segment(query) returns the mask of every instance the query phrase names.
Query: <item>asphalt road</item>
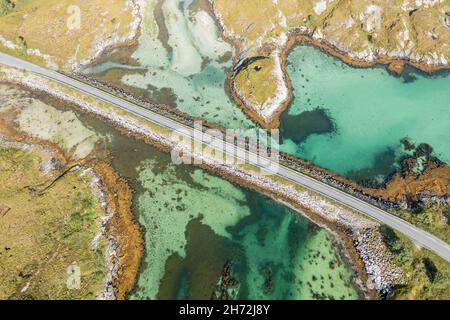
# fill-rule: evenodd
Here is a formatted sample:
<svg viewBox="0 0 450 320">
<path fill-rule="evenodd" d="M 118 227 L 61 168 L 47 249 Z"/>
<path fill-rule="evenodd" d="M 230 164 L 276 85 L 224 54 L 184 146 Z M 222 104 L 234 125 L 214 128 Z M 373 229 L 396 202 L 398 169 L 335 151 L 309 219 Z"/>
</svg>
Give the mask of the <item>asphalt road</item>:
<svg viewBox="0 0 450 320">
<path fill-rule="evenodd" d="M 318 193 L 358 212 L 387 225 L 403 234 L 420 246 L 428 249 L 450 262 L 450 245 L 427 232 L 391 214 L 342 191 L 305 175 L 285 166 L 273 163 L 273 166 L 264 166 L 264 169 L 271 171 L 281 177 L 289 180 L 301 186 Z M 180 123 L 108 93 L 86 84 L 73 79 L 60 73 L 40 67 L 25 61 L 0 53 L 0 63 L 33 72 L 48 79 L 61 83 L 86 94 L 114 105 L 157 124 L 193 138 L 199 139 L 199 137 L 193 136 L 192 129 Z M 241 159 L 247 159 L 249 163 L 261 167 L 260 160 L 256 155 L 241 148 L 229 144 L 227 150 L 234 150 L 235 154 Z M 203 135 L 201 142 L 218 149 L 224 150 L 223 142 L 211 138 L 211 136 Z"/>
</svg>

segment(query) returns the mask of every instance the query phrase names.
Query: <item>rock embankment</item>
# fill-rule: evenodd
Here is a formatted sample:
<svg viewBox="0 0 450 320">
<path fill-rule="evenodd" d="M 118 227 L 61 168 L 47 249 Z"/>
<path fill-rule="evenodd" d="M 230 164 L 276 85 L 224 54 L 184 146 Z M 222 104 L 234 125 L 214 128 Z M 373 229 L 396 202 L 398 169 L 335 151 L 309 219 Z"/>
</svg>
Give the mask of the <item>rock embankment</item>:
<svg viewBox="0 0 450 320">
<path fill-rule="evenodd" d="M 127 133 L 143 139 L 167 151 L 176 150 L 200 161 L 203 168 L 221 175 L 228 179 L 267 194 L 273 198 L 287 203 L 300 212 L 306 213 L 309 218 L 336 231 L 343 236 L 357 241 L 355 246 L 347 246 L 348 252 L 357 252 L 352 256 L 354 260 L 362 261 L 364 264 L 360 274 L 363 278 L 367 278 L 374 288 L 380 292 L 403 282 L 401 272 L 392 262 L 391 254 L 384 248 L 382 243 L 370 242 L 367 237 L 359 237 L 367 231 L 376 232 L 378 224 L 365 218 L 322 197 L 306 190 L 300 189 L 284 181 L 279 181 L 240 166 L 232 164 L 225 164 L 220 160 L 210 154 L 193 152 L 189 143 L 181 142 L 169 133 L 159 130 L 148 122 L 118 110 L 102 102 L 94 101 L 79 94 L 63 90 L 34 75 L 28 75 L 16 70 L 10 70 L 6 75 L 6 80 L 19 82 L 35 90 L 43 90 L 59 98 L 79 106 L 81 110 L 95 114 L 108 121 L 113 123 Z"/>
</svg>

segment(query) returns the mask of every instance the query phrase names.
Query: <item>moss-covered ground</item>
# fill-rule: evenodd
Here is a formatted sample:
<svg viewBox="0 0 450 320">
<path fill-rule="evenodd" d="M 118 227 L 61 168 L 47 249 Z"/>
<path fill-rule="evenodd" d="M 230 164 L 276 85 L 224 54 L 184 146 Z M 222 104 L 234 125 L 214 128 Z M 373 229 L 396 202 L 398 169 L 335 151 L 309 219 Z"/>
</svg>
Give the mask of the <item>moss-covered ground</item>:
<svg viewBox="0 0 450 320">
<path fill-rule="evenodd" d="M 101 237 L 95 240 L 97 234 L 101 233 L 102 218 L 105 214 L 97 198 L 93 195 L 90 185 L 91 178 L 89 174 L 83 176 L 78 168 L 57 179 L 63 173 L 59 170 L 47 170 L 51 156 L 37 147 L 31 149 L 18 146 L 0 146 L 0 170 L 1 174 L 0 193 L 0 279 L 0 299 L 92 299 L 103 290 L 106 274 L 106 254 L 107 244 L 105 239 Z M 77 270 L 81 271 L 79 279 Z"/>
<path fill-rule="evenodd" d="M 66 69 L 73 63 L 78 63 L 92 58 L 100 46 L 112 37 L 121 38 L 130 33 L 133 19 L 132 10 L 125 0 L 111 1 L 106 6 L 103 0 L 84 1 L 80 0 L 13 0 L 14 6 L 2 14 L 0 8 L 0 35 L 4 41 L 9 41 L 16 47 L 6 46 L 4 42 L 0 40 L 0 50 L 23 57 L 27 56 L 27 49 L 39 50 L 41 55 L 29 54 L 26 58 L 42 64 L 49 63 L 55 67 Z M 46 59 L 42 60 L 42 55 L 49 55 Z"/>
</svg>

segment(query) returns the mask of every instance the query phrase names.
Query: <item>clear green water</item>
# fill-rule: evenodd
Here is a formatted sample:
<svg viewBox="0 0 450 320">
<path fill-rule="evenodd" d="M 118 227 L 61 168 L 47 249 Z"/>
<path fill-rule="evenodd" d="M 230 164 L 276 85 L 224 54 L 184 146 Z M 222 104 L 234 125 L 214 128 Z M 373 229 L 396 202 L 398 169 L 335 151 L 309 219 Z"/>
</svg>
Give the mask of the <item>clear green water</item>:
<svg viewBox="0 0 450 320">
<path fill-rule="evenodd" d="M 239 298 L 265 298 L 356 297 L 356 290 L 348 283 L 351 275 L 344 263 L 332 263 L 340 258 L 329 234 L 313 227 L 303 218 L 261 196 L 237 187 L 202 171 L 186 167 L 172 167 L 167 157 L 149 149 L 148 153 L 135 152 L 122 141 L 116 144 L 119 151 L 138 156 L 133 163 L 119 154 L 115 166 L 127 172 L 137 191 L 135 209 L 146 232 L 146 257 L 134 298 L 209 298 L 227 262 L 232 260 L 234 277 L 240 282 L 235 294 Z M 412 72 L 404 77 L 394 77 L 382 68 L 360 69 L 350 67 L 312 47 L 299 45 L 288 56 L 288 72 L 293 84 L 294 101 L 282 117 L 282 150 L 345 176 L 382 181 L 399 167 L 399 160 L 407 153 L 400 141 L 405 137 L 416 144 L 425 143 L 433 147 L 434 155 L 446 162 L 450 162 L 449 127 L 450 76 L 427 77 Z M 146 26 L 133 57 L 144 71 L 137 72 L 135 67 L 107 61 L 86 71 L 96 73 L 113 68 L 123 68 L 122 83 L 149 92 L 165 101 L 170 97 L 181 111 L 230 128 L 248 129 L 254 126 L 230 100 L 226 91 L 226 71 L 232 63 L 226 54 L 232 50 L 220 37 L 213 22 L 193 9 L 194 1 L 167 0 L 161 8 L 157 8 L 156 1 L 148 1 Z"/>
<path fill-rule="evenodd" d="M 138 47 L 131 57 L 139 62 L 139 69 L 145 69 L 144 73 L 134 72 L 135 68 L 115 62 L 107 62 L 85 70 L 85 72 L 95 74 L 113 68 L 120 68 L 125 69 L 124 74 L 121 78 L 123 84 L 148 91 L 147 94 L 161 100 L 155 102 L 169 101 L 181 111 L 206 120 L 233 129 L 254 127 L 253 123 L 231 101 L 226 91 L 226 71 L 231 65 L 231 59 L 233 48 L 220 37 L 218 30 L 213 19 L 206 11 L 195 8 L 198 1 L 190 0 L 164 0 L 161 9 L 158 5 L 159 0 L 147 0 L 146 4 L 144 26 Z"/>
<path fill-rule="evenodd" d="M 297 46 L 288 56 L 288 72 L 293 84 L 294 100 L 287 111 L 283 113 L 281 125 L 282 151 L 291 154 L 359 182 L 366 181 L 382 182 L 399 168 L 400 161 L 407 152 L 401 143 L 402 138 L 408 138 L 417 145 L 424 143 L 432 146 L 435 156 L 445 162 L 450 163 L 449 125 L 450 115 L 450 76 L 427 77 L 413 72 L 403 78 L 391 76 L 384 68 L 357 69 L 347 65 L 313 47 L 307 46 Z M 231 64 L 230 56 L 234 49 L 223 40 L 211 16 L 199 6 L 199 0 L 167 0 L 159 7 L 156 0 L 148 0 L 147 4 L 143 31 L 137 49 L 131 54 L 140 66 L 131 66 L 109 61 L 85 70 L 95 75 L 110 69 L 120 69 L 120 83 L 139 90 L 156 102 L 169 104 L 186 113 L 232 129 L 248 129 L 255 126 L 229 98 L 226 86 L 226 73 Z"/>
<path fill-rule="evenodd" d="M 444 162 L 450 163 L 450 76 L 427 77 L 417 73 L 411 73 L 405 77 L 394 77 L 383 68 L 358 69 L 347 65 L 311 46 L 298 46 L 288 56 L 288 71 L 292 81 L 295 99 L 283 117 L 282 130 L 289 131 L 284 137 L 283 150 L 342 175 L 346 175 L 353 171 L 387 165 L 390 161 L 393 166 L 405 152 L 400 141 L 406 137 L 416 144 L 425 143 L 431 145 L 434 150 L 434 155 Z M 309 122 L 299 126 L 297 121 L 309 112 L 316 113 L 316 117 Z M 324 128 L 324 133 L 314 133 L 309 127 L 310 133 L 295 137 L 308 125 L 313 128 Z M 332 130 L 323 123 L 330 120 L 335 126 Z M 323 117 L 318 116 L 317 108 L 327 115 Z M 297 125 L 292 125 L 292 119 L 296 119 Z"/>
<path fill-rule="evenodd" d="M 329 233 L 316 227 L 290 210 L 252 192 L 247 191 L 202 171 L 187 167 L 172 167 L 167 157 L 150 149 L 132 148 L 133 143 L 123 141 L 114 143 L 117 147 L 116 169 L 127 175 L 136 190 L 135 211 L 145 229 L 146 253 L 134 299 L 178 298 L 209 299 L 216 288 L 225 265 L 231 261 L 233 278 L 238 282 L 230 291 L 235 298 L 256 299 L 358 298 L 358 294 L 351 282 L 351 272 L 339 255 L 339 251 Z M 354 180 L 382 182 L 397 169 L 403 156 L 408 152 L 400 141 L 406 137 L 417 146 L 422 143 L 430 145 L 440 160 L 450 163 L 449 126 L 450 76 L 426 77 L 411 71 L 402 77 L 394 77 L 383 68 L 357 69 L 347 65 L 313 47 L 299 45 L 289 53 L 287 70 L 292 81 L 294 100 L 281 119 L 282 150 Z M 134 88 L 157 103 L 168 103 L 186 113 L 232 129 L 248 129 L 255 126 L 229 98 L 226 86 L 226 72 L 231 65 L 230 54 L 233 50 L 221 37 L 212 19 L 202 10 L 198 11 L 196 0 L 166 0 L 160 8 L 154 0 L 148 0 L 146 11 L 145 29 L 132 56 L 139 66 L 125 65 L 112 60 L 87 69 L 88 74 L 99 74 L 107 70 L 120 70 L 120 84 Z M 131 163 L 123 154 L 137 156 Z"/>
<path fill-rule="evenodd" d="M 144 266 L 133 299 L 174 299 L 178 298 L 193 299 L 210 299 L 226 263 L 231 262 L 233 269 L 233 276 L 238 283 L 234 298 L 241 299 L 311 299 L 316 298 L 355 299 L 360 297 L 351 280 L 352 274 L 340 255 L 331 235 L 322 229 L 317 228 L 294 212 L 256 193 L 239 188 L 223 179 L 212 176 L 199 169 L 177 167 L 170 164 L 162 168 L 158 161 L 149 159 L 142 162 L 137 169 L 139 181 L 143 189 L 138 198 L 139 222 L 145 227 L 146 253 Z"/>
<path fill-rule="evenodd" d="M 331 234 L 325 230 L 316 226 L 295 212 L 257 193 L 237 186 L 225 180 L 190 166 L 176 166 L 171 163 L 170 156 L 142 142 L 122 135 L 111 126 L 87 114 L 74 113 L 82 123 L 101 138 L 99 147 L 105 146 L 111 152 L 107 155 L 116 171 L 127 180 L 135 191 L 133 202 L 133 211 L 144 230 L 145 250 L 142 266 L 136 289 L 130 299 L 210 299 L 221 278 L 225 265 L 231 262 L 234 279 L 238 282 L 234 290 L 233 299 L 310 299 L 314 298 L 357 299 L 361 295 L 352 280 L 353 272 Z M 69 107 L 64 110 L 73 112 Z"/>
</svg>

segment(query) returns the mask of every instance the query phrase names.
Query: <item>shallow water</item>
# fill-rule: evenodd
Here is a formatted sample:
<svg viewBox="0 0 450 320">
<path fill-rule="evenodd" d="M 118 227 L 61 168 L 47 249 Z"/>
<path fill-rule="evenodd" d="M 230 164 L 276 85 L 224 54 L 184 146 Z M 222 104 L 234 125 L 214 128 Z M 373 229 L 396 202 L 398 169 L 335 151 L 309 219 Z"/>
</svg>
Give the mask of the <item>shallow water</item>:
<svg viewBox="0 0 450 320">
<path fill-rule="evenodd" d="M 354 299 L 360 297 L 358 290 L 352 281 L 353 273 L 332 235 L 323 229 L 319 228 L 295 212 L 256 193 L 237 186 L 223 179 L 186 165 L 178 166 L 171 164 L 170 155 L 140 141 L 124 136 L 110 125 L 88 114 L 79 113 L 57 101 L 59 109 L 76 120 L 66 127 L 65 135 L 75 138 L 80 135 L 79 124 L 99 137 L 98 149 L 108 148 L 108 153 L 99 152 L 96 156 L 110 159 L 115 170 L 130 183 L 135 192 L 133 200 L 133 210 L 144 230 L 145 252 L 140 275 L 136 289 L 130 299 L 210 299 L 220 281 L 225 265 L 230 264 L 233 270 L 232 275 L 237 282 L 236 287 L 230 288 L 231 298 L 242 299 L 265 298 L 269 299 L 288 298 L 296 299 L 317 298 Z M 49 110 L 55 101 L 47 97 L 42 97 Z"/>
<path fill-rule="evenodd" d="M 154 98 L 160 103 L 171 101 L 171 105 L 188 114 L 201 117 L 210 122 L 219 124 L 232 129 L 254 127 L 253 123 L 231 102 L 226 89 L 226 71 L 231 65 L 231 59 L 233 48 L 220 37 L 218 30 L 212 17 L 204 10 L 198 8 L 198 1 L 188 0 L 170 0 L 164 1 L 150 0 L 146 2 L 144 28 L 138 46 L 132 57 L 145 72 L 136 72 L 137 68 L 121 64 L 117 62 L 106 62 L 85 70 L 86 73 L 100 73 L 110 69 L 121 69 L 121 80 L 123 84 L 147 91 L 146 95 Z"/>
<path fill-rule="evenodd" d="M 40 110 L 45 107 L 46 112 L 33 113 L 33 120 L 27 128 L 31 133 L 34 126 L 41 127 L 41 122 L 48 120 L 48 114 L 62 115 L 72 120 L 63 123 L 65 130 L 59 133 L 58 143 L 68 140 L 80 141 L 86 137 L 86 132 L 97 137 L 97 158 L 108 157 L 117 172 L 130 183 L 135 192 L 133 200 L 133 210 L 144 230 L 145 251 L 141 272 L 136 289 L 131 298 L 136 299 L 178 298 L 201 299 L 210 299 L 216 290 L 226 265 L 230 265 L 236 283 L 230 290 L 231 298 L 244 299 L 275 299 L 336 298 L 354 299 L 360 296 L 352 280 L 353 272 L 341 254 L 341 247 L 336 244 L 332 235 L 291 210 L 257 193 L 237 186 L 221 178 L 187 165 L 177 166 L 171 163 L 170 156 L 140 141 L 124 136 L 110 125 L 88 114 L 80 113 L 45 95 L 30 95 L 35 99 L 27 99 L 26 92 L 22 90 L 16 98 L 0 90 L 0 100 L 6 96 L 10 103 L 18 108 L 34 108 L 39 98 Z M 42 138 L 51 140 L 53 136 Z M 103 152 L 105 148 L 110 152 Z"/>
<path fill-rule="evenodd" d="M 47 104 L 37 99 L 31 99 L 27 91 L 8 85 L 0 83 L 0 114 L 6 117 L 10 114 L 16 114 L 15 123 L 19 130 L 34 138 L 45 140 L 58 145 L 74 160 L 82 159 L 90 154 L 99 138 L 96 134 L 85 127 L 77 118 L 72 111 L 62 112 Z"/>
<path fill-rule="evenodd" d="M 287 70 L 292 81 L 294 99 L 287 111 L 281 115 L 281 150 L 359 182 L 382 183 L 399 168 L 401 160 L 408 152 L 400 141 L 405 137 L 417 145 L 424 143 L 431 145 L 434 150 L 434 155 L 444 162 L 450 163 L 449 125 L 450 76 L 426 77 L 411 71 L 403 77 L 393 77 L 382 67 L 360 69 L 351 67 L 313 47 L 307 46 L 298 46 L 289 53 Z M 116 83 L 135 89 L 145 97 L 155 102 L 169 104 L 188 114 L 231 129 L 247 129 L 256 127 L 228 97 L 226 83 L 226 73 L 231 64 L 230 58 L 233 48 L 223 40 L 212 18 L 198 0 L 170 0 L 159 6 L 157 1 L 147 1 L 145 28 L 139 40 L 139 44 L 132 55 L 138 66 L 125 65 L 118 62 L 108 61 L 87 69 L 86 73 L 99 74 L 110 69 L 119 72 L 112 75 Z"/>
<path fill-rule="evenodd" d="M 295 212 L 256 193 L 237 186 L 221 178 L 209 174 L 203 170 L 184 165 L 180 166 L 172 165 L 170 155 L 144 143 L 121 134 L 109 124 L 87 114 L 79 113 L 46 96 L 33 95 L 37 99 L 41 99 L 50 113 L 62 113 L 69 116 L 86 131 L 93 132 L 98 138 L 98 158 L 106 157 L 121 176 L 127 180 L 135 191 L 133 199 L 133 211 L 144 230 L 145 252 L 137 287 L 130 299 L 210 299 L 220 281 L 225 265 L 230 264 L 233 270 L 232 275 L 237 283 L 233 288 L 229 288 L 232 298 L 241 299 L 265 298 L 269 299 L 286 298 L 297 299 L 318 298 L 353 299 L 361 297 L 352 280 L 353 272 L 331 233 L 319 228 Z M 68 127 L 66 132 L 61 132 L 61 138 L 79 136 L 78 131 Z M 44 120 L 48 116 L 42 112 L 41 116 Z M 102 152 L 105 147 L 109 152 Z"/>
<path fill-rule="evenodd" d="M 237 283 L 233 297 L 240 299 L 303 299 L 316 298 L 353 299 L 358 297 L 358 293 L 351 281 L 351 272 L 337 252 L 333 239 L 325 230 L 317 229 L 305 219 L 288 209 L 256 193 L 242 189 L 222 179 L 210 175 L 198 169 L 168 165 L 161 169 L 156 160 L 144 160 L 138 168 L 139 180 L 144 190 L 138 197 L 139 222 L 146 227 L 146 252 L 145 265 L 133 298 L 168 299 L 180 298 L 195 299 L 210 299 L 225 266 L 229 261 L 233 267 L 233 276 Z"/>
<path fill-rule="evenodd" d="M 398 167 L 398 161 L 406 152 L 400 142 L 404 137 L 417 145 L 423 143 L 431 145 L 434 151 L 434 155 L 444 162 L 450 163 L 450 111 L 450 76 L 440 76 L 428 77 L 411 71 L 403 77 L 393 77 L 382 67 L 363 69 L 350 67 L 316 48 L 309 46 L 298 46 L 292 50 L 288 58 L 288 71 L 292 81 L 295 99 L 283 116 L 281 126 L 285 133 L 282 149 L 342 175 L 349 175 L 353 171 L 361 170 L 376 179 L 376 175 L 386 176 Z M 314 128 L 323 128 L 323 118 L 317 117 L 307 124 L 310 134 L 297 137 L 292 122 L 307 116 L 311 117 L 308 113 L 319 111 L 326 116 L 333 124 L 325 133 L 315 133 Z M 298 125 L 298 131 L 302 132 L 302 125 Z"/>
</svg>

